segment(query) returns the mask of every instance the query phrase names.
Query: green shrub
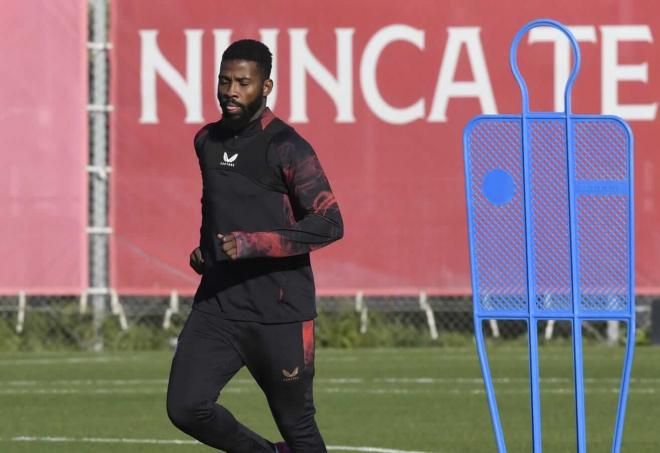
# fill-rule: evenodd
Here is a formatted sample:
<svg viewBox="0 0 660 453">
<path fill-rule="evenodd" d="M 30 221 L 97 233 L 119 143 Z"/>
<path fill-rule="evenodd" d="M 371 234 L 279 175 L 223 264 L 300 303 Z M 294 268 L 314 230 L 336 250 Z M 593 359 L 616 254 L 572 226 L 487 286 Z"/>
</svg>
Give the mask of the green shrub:
<svg viewBox="0 0 660 453">
<path fill-rule="evenodd" d="M 367 330 L 364 334 L 360 333 L 360 314 L 352 310 L 334 312 L 321 312 L 316 323 L 316 335 L 318 347 L 352 348 L 363 347 L 393 347 L 444 346 L 468 346 L 472 344 L 472 332 L 458 332 L 440 331 L 437 340 L 432 339 L 425 319 L 418 319 L 414 322 L 406 321 L 410 314 L 369 312 Z"/>
<path fill-rule="evenodd" d="M 182 326 L 182 322 L 179 317 L 172 320 L 172 327 L 168 329 L 163 329 L 160 323 L 162 319 L 147 318 L 136 324 L 130 324 L 127 330 L 122 330 L 117 318 L 113 316 L 106 318 L 100 330 L 105 349 L 109 351 L 129 351 L 152 350 L 164 350 L 172 347 L 172 341 L 176 336 Z"/>
<path fill-rule="evenodd" d="M 0 322 L 0 351 L 49 351 L 85 347 L 92 343 L 94 337 L 94 333 L 90 315 L 80 315 L 77 304 L 71 304 L 61 305 L 56 312 L 41 310 L 27 310 L 22 333 L 16 333 L 16 315 L 2 316 Z"/>
<path fill-rule="evenodd" d="M 98 338 L 95 332 L 92 314 L 80 314 L 78 303 L 70 303 L 59 305 L 56 310 L 43 310 L 38 307 L 27 311 L 22 332 L 16 333 L 16 313 L 3 313 L 0 317 L 0 352 L 74 350 L 91 350 L 101 341 L 105 350 L 115 351 L 157 350 L 171 348 L 172 342 L 183 325 L 184 320 L 182 316 L 173 316 L 171 329 L 162 329 L 162 317 L 146 317 L 135 323 L 130 323 L 127 330 L 122 330 L 116 316 L 107 315 L 98 330 Z"/>
</svg>

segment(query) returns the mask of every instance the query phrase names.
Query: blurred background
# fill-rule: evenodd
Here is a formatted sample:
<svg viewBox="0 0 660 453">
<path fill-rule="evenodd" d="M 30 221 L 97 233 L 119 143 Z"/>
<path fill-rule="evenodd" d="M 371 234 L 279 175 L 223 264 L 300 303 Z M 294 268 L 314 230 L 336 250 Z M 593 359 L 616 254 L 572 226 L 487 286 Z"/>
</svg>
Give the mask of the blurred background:
<svg viewBox="0 0 660 453">
<path fill-rule="evenodd" d="M 459 4 L 417 0 L 414 9 L 400 2 L 332 1 L 320 6 L 308 1 L 263 1 L 235 5 L 211 0 L 107 1 L 2 1 L 2 94 L 0 223 L 2 227 L 0 278 L 0 350 L 71 349 L 89 350 L 169 348 L 189 308 L 199 278 L 188 267 L 188 255 L 199 239 L 201 181 L 191 139 L 199 127 L 220 117 L 215 92 L 219 61 L 224 48 L 233 40 L 248 37 L 260 39 L 273 51 L 275 90 L 268 103 L 277 115 L 294 126 L 315 147 L 340 203 L 346 226 L 345 239 L 313 255 L 321 317 L 319 341 L 328 346 L 391 345 L 440 345 L 472 338 L 471 294 L 466 222 L 461 130 L 474 115 L 520 112 L 520 95 L 507 63 L 510 40 L 529 19 L 550 16 L 570 26 L 581 45 L 582 65 L 573 93 L 573 112 L 618 115 L 629 121 L 635 137 L 636 221 L 636 291 L 640 342 L 651 341 L 653 301 L 660 296 L 660 210 L 658 104 L 660 97 L 657 5 L 651 1 L 562 2 L 559 9 L 540 2 L 467 2 Z M 518 58 L 530 90 L 532 111 L 562 111 L 564 83 L 573 64 L 568 43 L 555 31 L 537 28 L 524 39 Z M 486 331 L 494 337 L 516 338 L 525 332 L 524 326 L 489 324 Z M 594 339 L 616 343 L 620 337 L 616 323 L 590 329 Z M 547 338 L 567 333 L 546 328 Z M 495 5 L 508 13 L 493 15 Z"/>
<path fill-rule="evenodd" d="M 258 0 L 0 0 L 0 104 L 0 408 L 0 448 L 3 452 L 174 451 L 200 447 L 170 426 L 163 408 L 171 351 L 190 308 L 199 277 L 188 267 L 188 254 L 199 242 L 201 180 L 192 142 L 198 128 L 221 117 L 214 92 L 221 54 L 231 41 L 246 37 L 263 40 L 273 52 L 275 88 L 268 105 L 314 146 L 338 199 L 345 223 L 345 239 L 313 254 L 319 308 L 316 394 L 319 422 L 331 450 L 401 453 L 495 451 L 474 345 L 462 136 L 465 125 L 476 115 L 521 112 L 521 95 L 509 68 L 509 47 L 516 32 L 530 20 L 548 16 L 569 26 L 580 44 L 582 63 L 573 91 L 573 113 L 615 114 L 626 120 L 634 133 L 637 346 L 623 451 L 656 453 L 660 379 L 660 331 L 660 120 L 660 5 L 656 0 L 498 1 Z M 609 451 L 627 326 L 615 321 L 584 324 L 589 451 Z M 527 334 L 524 322 L 490 322 L 484 323 L 510 451 L 530 451 Z M 545 452 L 574 451 L 574 420 L 570 325 L 566 322 L 541 322 L 540 329 Z M 535 29 L 522 40 L 517 57 L 535 111 L 563 111 L 564 86 L 573 65 L 568 41 L 552 29 Z M 244 372 L 223 392 L 224 403 L 256 430 L 274 440 L 278 435 L 260 391 Z"/>
</svg>

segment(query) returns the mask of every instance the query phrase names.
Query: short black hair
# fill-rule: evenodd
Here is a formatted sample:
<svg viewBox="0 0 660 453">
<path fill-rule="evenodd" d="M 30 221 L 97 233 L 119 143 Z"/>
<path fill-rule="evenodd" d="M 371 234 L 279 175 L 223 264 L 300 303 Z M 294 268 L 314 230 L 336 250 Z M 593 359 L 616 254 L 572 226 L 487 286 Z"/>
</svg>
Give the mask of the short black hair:
<svg viewBox="0 0 660 453">
<path fill-rule="evenodd" d="M 264 79 L 270 78 L 272 63 L 272 54 L 266 45 L 259 41 L 251 39 L 244 39 L 233 42 L 225 51 L 222 56 L 222 61 L 231 60 L 243 60 L 256 62 L 258 67 L 261 72 Z"/>
</svg>

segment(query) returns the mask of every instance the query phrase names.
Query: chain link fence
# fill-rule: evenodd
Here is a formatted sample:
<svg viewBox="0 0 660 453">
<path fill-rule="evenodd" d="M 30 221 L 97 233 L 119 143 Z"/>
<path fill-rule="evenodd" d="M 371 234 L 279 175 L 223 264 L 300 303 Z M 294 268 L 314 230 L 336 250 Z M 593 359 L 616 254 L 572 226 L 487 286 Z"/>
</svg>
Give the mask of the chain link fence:
<svg viewBox="0 0 660 453">
<path fill-rule="evenodd" d="M 164 349 L 175 346 L 177 336 L 192 306 L 192 297 L 173 293 L 162 296 L 118 296 L 112 292 L 107 299 L 107 314 L 102 321 L 96 320 L 88 296 L 33 296 L 24 293 L 0 297 L 0 350 L 58 350 L 62 349 L 95 350 L 100 343 L 108 350 Z M 434 346 L 471 345 L 474 330 L 471 299 L 467 297 L 446 297 L 421 294 L 417 296 L 371 296 L 358 293 L 354 296 L 320 297 L 317 301 L 319 316 L 317 324 L 317 338 L 319 346 L 338 347 L 383 346 Z M 527 328 L 524 321 L 490 321 L 483 326 L 489 338 L 525 343 Z M 584 331 L 586 340 L 617 343 L 625 339 L 624 327 L 618 328 L 618 323 L 585 323 Z M 651 328 L 651 308 L 654 302 L 660 309 L 660 297 L 638 296 L 637 301 L 638 343 L 648 342 Z M 540 337 L 549 342 L 570 338 L 571 330 L 567 322 L 544 322 L 539 325 Z"/>
</svg>

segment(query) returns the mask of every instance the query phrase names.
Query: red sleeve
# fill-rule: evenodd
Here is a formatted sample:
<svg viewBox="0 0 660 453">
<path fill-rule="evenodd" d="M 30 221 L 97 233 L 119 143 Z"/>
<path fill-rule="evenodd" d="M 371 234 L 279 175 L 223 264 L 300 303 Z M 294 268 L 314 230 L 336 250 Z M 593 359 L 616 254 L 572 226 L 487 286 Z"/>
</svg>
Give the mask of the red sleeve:
<svg viewBox="0 0 660 453">
<path fill-rule="evenodd" d="M 238 258 L 264 257 L 282 257 L 303 254 L 330 244 L 343 236 L 343 223 L 337 202 L 316 154 L 310 145 L 295 133 L 291 132 L 282 140 L 273 144 L 284 181 L 288 189 L 288 199 L 291 223 L 288 227 L 262 232 L 233 232 L 237 240 Z"/>
</svg>

